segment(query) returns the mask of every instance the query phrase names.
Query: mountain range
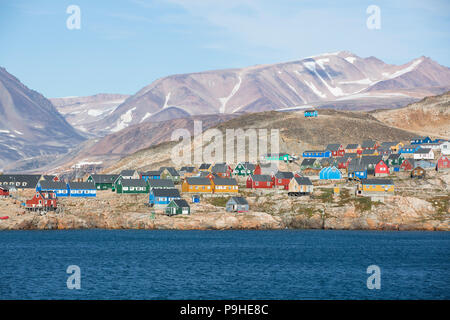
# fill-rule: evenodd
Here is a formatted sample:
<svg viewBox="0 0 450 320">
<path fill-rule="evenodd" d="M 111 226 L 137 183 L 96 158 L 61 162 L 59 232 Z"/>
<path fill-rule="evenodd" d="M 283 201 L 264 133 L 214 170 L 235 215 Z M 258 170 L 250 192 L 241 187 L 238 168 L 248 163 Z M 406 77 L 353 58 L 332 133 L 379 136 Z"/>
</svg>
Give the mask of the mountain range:
<svg viewBox="0 0 450 320">
<path fill-rule="evenodd" d="M 399 108 L 428 96 L 436 95 L 450 90 L 450 69 L 426 57 L 420 57 L 400 66 L 388 64 L 374 57 L 362 58 L 345 50 L 306 58 L 296 61 L 236 69 L 218 70 L 168 76 L 157 80 L 130 96 L 119 94 L 101 94 L 85 97 L 46 98 L 41 94 L 28 88 L 4 69 L 0 67 L 0 170 L 21 171 L 46 169 L 78 160 L 91 157 L 115 159 L 168 140 L 174 128 L 189 127 L 195 119 L 204 121 L 204 129 L 234 119 L 240 119 L 246 113 L 259 113 L 269 111 L 293 111 L 311 107 L 364 111 Z M 399 123 L 392 122 L 392 118 L 402 119 L 401 112 L 373 114 L 374 118 L 391 126 L 406 129 Z M 445 128 L 447 122 L 439 124 Z"/>
</svg>

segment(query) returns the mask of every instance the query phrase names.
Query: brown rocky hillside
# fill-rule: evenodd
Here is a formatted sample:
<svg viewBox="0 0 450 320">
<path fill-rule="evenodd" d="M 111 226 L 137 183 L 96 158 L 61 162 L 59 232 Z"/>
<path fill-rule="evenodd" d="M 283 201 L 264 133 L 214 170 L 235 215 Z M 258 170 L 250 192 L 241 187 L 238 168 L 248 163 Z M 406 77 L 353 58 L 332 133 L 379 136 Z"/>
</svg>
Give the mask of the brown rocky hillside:
<svg viewBox="0 0 450 320">
<path fill-rule="evenodd" d="M 415 103 L 410 104 L 403 108 L 391 110 L 383 110 L 374 112 L 373 116 L 379 120 L 387 124 L 398 128 L 416 132 L 420 134 L 440 137 L 450 139 L 450 90 L 442 95 L 427 97 Z"/>
</svg>

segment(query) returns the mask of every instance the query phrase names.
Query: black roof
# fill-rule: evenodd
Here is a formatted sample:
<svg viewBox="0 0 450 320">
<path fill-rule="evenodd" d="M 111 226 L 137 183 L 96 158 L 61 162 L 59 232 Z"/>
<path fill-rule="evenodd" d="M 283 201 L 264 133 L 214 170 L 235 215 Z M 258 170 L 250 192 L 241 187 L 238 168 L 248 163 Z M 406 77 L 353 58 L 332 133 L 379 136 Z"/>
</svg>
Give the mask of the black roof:
<svg viewBox="0 0 450 320">
<path fill-rule="evenodd" d="M 315 158 L 304 158 L 301 164 L 301 166 L 311 166 L 318 160 Z"/>
<path fill-rule="evenodd" d="M 183 199 L 173 199 L 172 201 L 179 207 L 181 208 L 186 207 L 190 207 L 187 201 Z"/>
<path fill-rule="evenodd" d="M 180 171 L 191 173 L 195 171 L 195 167 L 191 166 L 183 166 L 185 167 L 181 167 Z"/>
<path fill-rule="evenodd" d="M 429 153 L 431 149 L 429 148 L 420 148 L 414 152 L 417 154 L 425 154 Z"/>
<path fill-rule="evenodd" d="M 5 175 L 0 175 L 0 182 L 3 186 L 7 186 L 21 188 L 26 189 L 28 188 L 35 189 L 37 184 L 39 181 L 41 177 L 41 175 L 37 175 L 17 174 L 3 174 Z"/>
<path fill-rule="evenodd" d="M 147 182 L 151 189 L 152 188 L 174 188 L 174 182 L 170 179 L 149 179 Z"/>
<path fill-rule="evenodd" d="M 42 189 L 47 190 L 56 190 L 67 189 L 67 184 L 63 182 L 56 182 L 49 180 L 50 181 L 44 180 L 42 181 L 39 182 L 39 183 Z"/>
<path fill-rule="evenodd" d="M 239 164 L 242 164 L 244 168 L 250 170 L 254 170 L 256 167 L 256 165 L 252 163 L 248 162 L 242 162 Z"/>
<path fill-rule="evenodd" d="M 219 164 L 215 164 L 211 169 L 211 172 L 216 173 L 223 173 L 227 172 L 228 166 L 226 163 L 217 163 Z"/>
<path fill-rule="evenodd" d="M 373 148 L 375 146 L 376 142 L 372 140 L 367 140 L 363 141 L 363 142 L 361 146 L 363 148 Z"/>
<path fill-rule="evenodd" d="M 312 185 L 312 184 L 311 180 L 307 177 L 294 177 L 295 181 L 300 185 Z"/>
<path fill-rule="evenodd" d="M 357 149 L 359 145 L 360 144 L 347 144 L 346 148 L 344 149 Z"/>
<path fill-rule="evenodd" d="M 120 176 L 117 174 L 91 174 L 92 180 L 96 183 L 114 183 L 117 179 Z"/>
<path fill-rule="evenodd" d="M 390 179 L 361 179 L 361 183 L 363 184 L 367 184 L 384 185 L 393 185 L 393 181 Z"/>
<path fill-rule="evenodd" d="M 200 165 L 199 169 L 209 169 L 211 165 L 212 164 L 206 163 L 204 163 Z"/>
<path fill-rule="evenodd" d="M 399 158 L 401 154 L 393 153 L 391 153 L 388 158 L 390 160 L 395 160 Z"/>
<path fill-rule="evenodd" d="M 270 175 L 253 175 L 251 176 L 254 181 L 262 182 L 271 181 L 272 181 L 272 179 Z"/>
<path fill-rule="evenodd" d="M 281 179 L 290 179 L 294 177 L 292 176 L 294 176 L 292 172 L 286 172 L 278 171 L 274 176 L 276 177 L 274 178 Z"/>
<path fill-rule="evenodd" d="M 232 178 L 214 178 L 214 180 L 213 180 L 215 185 L 237 185 L 237 183 L 236 179 Z"/>
<path fill-rule="evenodd" d="M 160 170 L 153 170 L 151 171 L 141 172 L 141 176 L 160 176 L 161 172 Z"/>
<path fill-rule="evenodd" d="M 43 175 L 43 179 L 49 181 L 53 181 L 54 178 L 58 178 L 57 177 L 56 175 Z"/>
<path fill-rule="evenodd" d="M 169 172 L 171 176 L 179 176 L 179 174 L 177 170 L 173 167 L 161 167 L 160 170 L 161 172 L 165 170 L 167 170 Z"/>
<path fill-rule="evenodd" d="M 242 197 L 232 197 L 228 200 L 227 204 L 229 202 L 235 202 L 237 204 L 244 205 L 248 205 L 248 203 L 246 199 Z"/>
<path fill-rule="evenodd" d="M 83 190 L 90 189 L 96 189 L 95 184 L 96 183 L 86 182 L 75 182 L 73 181 L 68 183 L 71 190 L 72 189 L 78 189 L 76 190 L 85 189 Z"/>
<path fill-rule="evenodd" d="M 336 143 L 332 143 L 334 144 L 328 144 L 326 148 L 326 150 L 333 151 L 338 151 L 341 145 L 342 144 Z"/>
<path fill-rule="evenodd" d="M 135 170 L 122 170 L 120 174 L 122 176 L 133 176 L 135 172 Z"/>
<path fill-rule="evenodd" d="M 150 191 L 154 196 L 159 197 L 180 197 L 180 194 L 178 189 L 174 188 L 169 188 L 171 189 L 152 189 L 152 191 Z"/>
<path fill-rule="evenodd" d="M 211 183 L 210 179 L 201 177 L 190 177 L 186 178 L 187 183 L 191 185 L 211 185 Z"/>
</svg>

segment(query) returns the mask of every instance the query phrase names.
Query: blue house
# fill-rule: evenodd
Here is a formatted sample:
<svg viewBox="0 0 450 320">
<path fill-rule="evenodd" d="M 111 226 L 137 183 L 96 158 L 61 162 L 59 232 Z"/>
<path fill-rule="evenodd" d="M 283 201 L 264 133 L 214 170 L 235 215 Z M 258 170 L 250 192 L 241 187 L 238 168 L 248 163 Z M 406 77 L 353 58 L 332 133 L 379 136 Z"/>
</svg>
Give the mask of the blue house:
<svg viewBox="0 0 450 320">
<path fill-rule="evenodd" d="M 322 169 L 319 173 L 319 179 L 324 180 L 337 180 L 342 179 L 342 175 L 339 169 L 338 169 L 334 166 L 330 166 L 332 167 L 327 167 Z"/>
<path fill-rule="evenodd" d="M 155 171 L 141 172 L 140 174 L 142 179 L 146 181 L 152 179 L 161 179 L 161 171 L 157 170 L 159 171 Z"/>
<path fill-rule="evenodd" d="M 426 137 L 415 137 L 410 141 L 411 145 L 414 145 L 428 143 L 432 143 L 432 139 L 431 141 L 430 137 L 424 136 Z"/>
<path fill-rule="evenodd" d="M 417 144 L 415 145 L 410 144 L 412 145 L 406 145 L 402 147 L 399 151 L 399 153 L 404 154 L 414 154 L 420 147 L 421 146 Z"/>
<path fill-rule="evenodd" d="M 68 190 L 71 197 L 96 197 L 96 192 L 97 192 L 96 188 L 95 183 L 89 182 L 69 182 L 67 185 Z"/>
<path fill-rule="evenodd" d="M 42 180 L 44 181 L 39 181 L 37 185 L 36 186 L 36 191 L 45 191 L 54 192 L 58 198 L 61 197 L 68 197 L 69 195 L 69 191 L 66 183 L 59 181 L 58 182 L 52 181 Z"/>
<path fill-rule="evenodd" d="M 173 200 L 177 199 L 181 199 L 180 195 L 179 190 L 175 188 L 170 188 L 172 189 L 154 189 L 150 190 L 149 197 L 149 203 L 150 205 L 163 206 L 167 205 Z"/>
<path fill-rule="evenodd" d="M 305 158 L 327 158 L 331 157 L 331 151 L 327 150 L 311 150 L 307 151 L 304 151 L 302 155 Z"/>
<path fill-rule="evenodd" d="M 305 110 L 304 112 L 304 116 L 307 117 L 317 117 L 318 115 L 318 114 L 317 110 Z"/>
</svg>

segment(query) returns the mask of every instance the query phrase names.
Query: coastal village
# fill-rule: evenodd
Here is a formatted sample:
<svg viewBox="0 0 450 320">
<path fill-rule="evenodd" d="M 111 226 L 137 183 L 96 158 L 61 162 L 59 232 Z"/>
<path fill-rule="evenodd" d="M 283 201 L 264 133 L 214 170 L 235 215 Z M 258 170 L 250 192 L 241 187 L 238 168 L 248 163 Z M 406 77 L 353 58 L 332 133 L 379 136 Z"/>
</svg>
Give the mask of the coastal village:
<svg viewBox="0 0 450 320">
<path fill-rule="evenodd" d="M 416 137 L 408 141 L 382 141 L 364 140 L 344 145 L 333 141 L 321 150 L 304 150 L 300 157 L 287 153 L 265 154 L 257 163 L 243 162 L 234 165 L 225 163 L 204 163 L 198 166 L 185 166 L 178 168 L 165 166 L 149 171 L 142 171 L 132 168 L 113 174 L 92 173 L 71 181 L 64 181 L 56 175 L 0 174 L 0 202 L 13 201 L 16 209 L 41 215 L 49 213 L 60 214 L 68 211 L 70 207 L 79 206 L 84 202 L 100 201 L 106 199 L 120 199 L 119 204 L 138 205 L 141 211 L 153 220 L 164 215 L 168 217 L 194 215 L 198 212 L 222 211 L 238 215 L 244 215 L 253 211 L 261 211 L 271 214 L 271 208 L 263 208 L 255 203 L 255 199 L 273 196 L 280 202 L 291 203 L 291 210 L 296 210 L 294 203 L 307 210 L 312 209 L 302 205 L 308 203 L 324 204 L 335 201 L 353 201 L 362 205 L 367 205 L 384 203 L 397 194 L 416 194 L 426 191 L 418 186 L 417 181 L 447 173 L 450 169 L 450 141 L 426 137 Z M 440 211 L 448 215 L 448 191 L 436 189 L 434 193 L 442 198 L 438 204 Z M 318 117 L 317 110 L 305 110 L 304 117 Z M 3 210 L 1 220 L 9 219 L 8 213 Z M 107 215 L 109 207 L 100 207 Z M 324 215 L 325 208 L 316 210 Z"/>
</svg>

